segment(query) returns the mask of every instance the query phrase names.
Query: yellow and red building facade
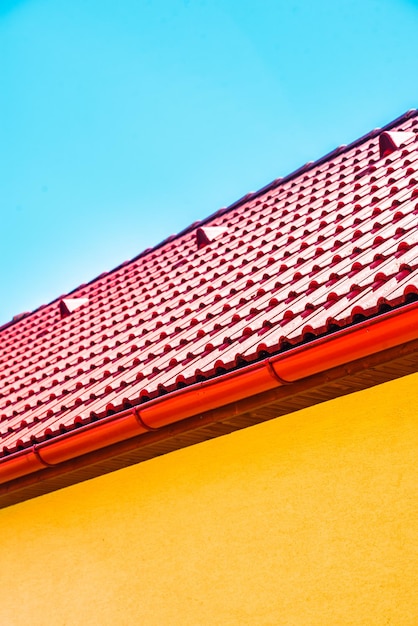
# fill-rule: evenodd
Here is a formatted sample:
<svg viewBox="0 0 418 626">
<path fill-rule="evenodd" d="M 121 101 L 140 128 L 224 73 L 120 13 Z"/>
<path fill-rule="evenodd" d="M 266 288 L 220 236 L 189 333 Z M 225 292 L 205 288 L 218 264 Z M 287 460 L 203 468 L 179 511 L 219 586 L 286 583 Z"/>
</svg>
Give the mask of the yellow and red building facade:
<svg viewBox="0 0 418 626">
<path fill-rule="evenodd" d="M 413 110 L 389 125 L 268 186 L 66 296 L 0 329 L 2 353 L 0 493 L 1 556 L 0 621 L 5 624 L 307 624 L 417 624 L 417 500 L 418 230 L 417 115 Z"/>
</svg>

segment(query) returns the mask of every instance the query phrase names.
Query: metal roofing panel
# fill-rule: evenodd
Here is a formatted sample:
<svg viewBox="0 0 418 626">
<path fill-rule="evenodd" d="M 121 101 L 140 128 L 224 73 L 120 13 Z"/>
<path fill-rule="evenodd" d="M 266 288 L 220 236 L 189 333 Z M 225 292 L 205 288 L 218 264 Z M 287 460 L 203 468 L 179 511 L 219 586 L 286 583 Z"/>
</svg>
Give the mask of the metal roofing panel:
<svg viewBox="0 0 418 626">
<path fill-rule="evenodd" d="M 0 456 L 53 437 L 118 411 L 202 380 L 218 375 L 324 335 L 418 298 L 418 120 L 416 112 L 410 112 L 382 131 L 375 131 L 351 145 L 340 149 L 226 208 L 119 267 L 28 315 L 19 316 L 0 330 Z"/>
</svg>

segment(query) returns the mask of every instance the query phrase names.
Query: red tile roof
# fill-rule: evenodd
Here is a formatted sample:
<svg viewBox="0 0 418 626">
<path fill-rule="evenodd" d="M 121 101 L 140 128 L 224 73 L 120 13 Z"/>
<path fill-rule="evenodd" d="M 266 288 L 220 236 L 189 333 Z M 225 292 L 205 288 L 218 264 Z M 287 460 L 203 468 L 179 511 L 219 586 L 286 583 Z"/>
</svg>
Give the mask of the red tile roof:
<svg viewBox="0 0 418 626">
<path fill-rule="evenodd" d="M 59 436 L 91 422 L 100 423 L 106 416 L 137 405 L 146 409 L 150 400 L 195 384 L 235 370 L 354 325 L 418 300 L 418 116 L 413 110 L 386 127 L 385 131 L 376 130 L 349 146 L 343 147 L 223 209 L 121 266 L 49 304 L 0 328 L 1 347 L 0 386 L 0 456 L 8 458 L 11 453 Z"/>
</svg>

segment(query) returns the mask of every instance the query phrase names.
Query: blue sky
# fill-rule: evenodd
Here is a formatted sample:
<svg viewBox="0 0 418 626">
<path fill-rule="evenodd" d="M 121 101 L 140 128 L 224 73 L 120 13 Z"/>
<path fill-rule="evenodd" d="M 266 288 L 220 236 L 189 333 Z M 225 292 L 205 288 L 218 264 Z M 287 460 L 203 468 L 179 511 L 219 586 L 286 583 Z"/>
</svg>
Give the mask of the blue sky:
<svg viewBox="0 0 418 626">
<path fill-rule="evenodd" d="M 22 311 L 31 310 L 88 281 L 192 223 L 302 165 L 418 106 L 418 2 L 403 0 L 173 0 L 0 0 L 0 324 Z"/>
</svg>

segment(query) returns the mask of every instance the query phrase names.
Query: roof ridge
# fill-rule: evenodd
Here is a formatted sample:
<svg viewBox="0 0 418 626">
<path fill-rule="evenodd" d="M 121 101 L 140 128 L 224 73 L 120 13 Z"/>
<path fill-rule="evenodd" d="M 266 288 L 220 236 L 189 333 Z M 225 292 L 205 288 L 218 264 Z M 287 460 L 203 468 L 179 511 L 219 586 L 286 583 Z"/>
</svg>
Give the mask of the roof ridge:
<svg viewBox="0 0 418 626">
<path fill-rule="evenodd" d="M 273 189 L 322 164 L 333 157 L 350 150 L 370 138 L 372 138 L 384 131 L 386 131 L 404 121 L 418 115 L 418 109 L 411 109 L 382 127 L 377 127 L 367 133 L 349 144 L 342 144 L 318 159 L 314 161 L 310 161 L 306 163 L 290 173 L 282 177 L 276 179 L 267 184 L 255 192 L 251 192 L 246 194 L 226 207 L 218 210 L 206 218 L 193 224 L 189 227 L 184 229 L 176 236 L 181 236 L 186 233 L 198 224 L 202 226 L 215 217 L 236 208 L 250 199 L 254 199 Z"/>
<path fill-rule="evenodd" d="M 98 280 L 115 272 L 141 258 L 159 249 L 168 243 L 177 239 L 210 222 L 215 218 L 220 216 L 239 207 L 246 202 L 254 200 L 269 191 L 274 189 L 288 182 L 337 156 L 350 150 L 385 131 L 387 131 L 401 123 L 418 115 L 418 109 L 412 108 L 382 127 L 377 127 L 350 143 L 340 145 L 317 160 L 308 162 L 283 177 L 275 179 L 258 190 L 246 194 L 231 204 L 218 210 L 201 220 L 196 221 L 177 233 L 169 236 L 157 244 L 142 251 L 130 259 L 124 261 L 112 269 L 104 272 L 82 284 L 83 287 L 91 285 Z M 80 289 L 81 285 L 77 286 L 66 294 L 61 295 L 47 303 L 41 305 L 29 312 L 17 315 L 11 320 L 0 326 L 0 333 L 21 320 L 30 316 L 52 304 L 70 296 Z"/>
</svg>

